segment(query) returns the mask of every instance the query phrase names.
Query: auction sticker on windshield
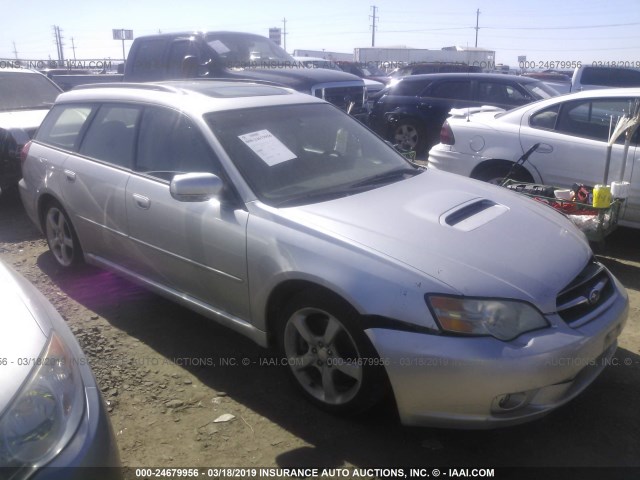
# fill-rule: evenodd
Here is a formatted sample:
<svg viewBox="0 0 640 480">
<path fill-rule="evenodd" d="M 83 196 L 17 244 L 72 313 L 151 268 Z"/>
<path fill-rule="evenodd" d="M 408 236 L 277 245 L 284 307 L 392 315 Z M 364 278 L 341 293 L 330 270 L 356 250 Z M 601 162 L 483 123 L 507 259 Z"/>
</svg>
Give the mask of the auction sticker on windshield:
<svg viewBox="0 0 640 480">
<path fill-rule="evenodd" d="M 282 142 L 269 131 L 266 129 L 242 135 L 238 137 L 268 165 L 273 166 L 283 162 L 297 158 L 295 154 L 288 149 Z"/>
</svg>

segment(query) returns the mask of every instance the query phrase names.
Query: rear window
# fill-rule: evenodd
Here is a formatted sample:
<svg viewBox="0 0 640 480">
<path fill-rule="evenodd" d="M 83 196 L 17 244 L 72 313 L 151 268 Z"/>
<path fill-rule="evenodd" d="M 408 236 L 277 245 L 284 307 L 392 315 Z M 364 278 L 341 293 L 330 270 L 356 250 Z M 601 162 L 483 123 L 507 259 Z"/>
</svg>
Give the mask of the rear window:
<svg viewBox="0 0 640 480">
<path fill-rule="evenodd" d="M 582 73 L 581 84 L 586 85 L 590 85 L 612 87 L 627 87 L 640 86 L 640 71 L 630 69 L 601 67 L 586 67 Z"/>
<path fill-rule="evenodd" d="M 36 73 L 20 72 L 0 72 L 0 111 L 26 110 L 33 109 L 46 109 L 51 108 L 56 98 L 61 91 L 50 81 L 44 76 Z"/>
<path fill-rule="evenodd" d="M 76 151 L 79 141 L 80 133 L 95 107 L 90 105 L 75 105 L 56 105 L 46 117 L 37 132 L 35 138 L 37 141 L 68 150 Z"/>
</svg>

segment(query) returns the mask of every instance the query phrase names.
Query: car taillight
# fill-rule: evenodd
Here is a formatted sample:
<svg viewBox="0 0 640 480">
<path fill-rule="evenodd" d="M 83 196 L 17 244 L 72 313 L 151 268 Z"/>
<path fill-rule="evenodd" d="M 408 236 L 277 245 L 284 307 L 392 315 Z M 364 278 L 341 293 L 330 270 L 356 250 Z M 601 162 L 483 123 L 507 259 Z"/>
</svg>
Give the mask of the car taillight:
<svg viewBox="0 0 640 480">
<path fill-rule="evenodd" d="M 445 145 L 455 145 L 455 138 L 452 130 L 450 126 L 446 120 L 441 127 L 440 138 L 440 142 Z"/>
<path fill-rule="evenodd" d="M 25 162 L 29 152 L 30 147 L 32 142 L 30 141 L 25 144 L 21 150 L 20 155 L 21 165 L 24 165 L 24 161 Z"/>
</svg>

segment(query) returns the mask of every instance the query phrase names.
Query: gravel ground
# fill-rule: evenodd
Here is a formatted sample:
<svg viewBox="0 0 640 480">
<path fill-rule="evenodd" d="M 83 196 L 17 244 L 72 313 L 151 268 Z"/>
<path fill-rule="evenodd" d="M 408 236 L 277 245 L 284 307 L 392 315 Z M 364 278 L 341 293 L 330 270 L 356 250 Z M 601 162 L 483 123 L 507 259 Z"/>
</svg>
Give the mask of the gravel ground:
<svg viewBox="0 0 640 480">
<path fill-rule="evenodd" d="M 631 298 L 630 317 L 613 364 L 581 397 L 543 419 L 526 425 L 491 431 L 459 431 L 400 427 L 391 407 L 386 405 L 365 417 L 347 419 L 330 416 L 310 406 L 293 390 L 276 358 L 247 339 L 112 274 L 88 266 L 70 274 L 58 269 L 40 233 L 30 224 L 16 195 L 8 194 L 0 197 L 0 258 L 33 282 L 58 309 L 74 332 L 89 359 L 109 409 L 123 464 L 130 467 L 357 468 L 442 467 L 560 466 L 565 467 L 640 466 L 640 249 L 640 231 L 619 228 L 609 239 L 602 260 L 626 286 Z"/>
</svg>

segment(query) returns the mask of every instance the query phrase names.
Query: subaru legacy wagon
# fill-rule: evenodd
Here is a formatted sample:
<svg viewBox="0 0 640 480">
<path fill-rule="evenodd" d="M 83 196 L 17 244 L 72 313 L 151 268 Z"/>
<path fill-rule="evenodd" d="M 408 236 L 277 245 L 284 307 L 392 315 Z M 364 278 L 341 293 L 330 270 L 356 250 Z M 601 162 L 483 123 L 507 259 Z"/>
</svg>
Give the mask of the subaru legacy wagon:
<svg viewBox="0 0 640 480">
<path fill-rule="evenodd" d="M 44 233 L 57 264 L 69 268 L 83 261 L 114 271 L 248 336 L 263 347 L 277 347 L 299 392 L 320 407 L 335 413 L 360 413 L 392 394 L 403 424 L 482 428 L 519 423 L 544 415 L 575 397 L 595 379 L 614 353 L 628 313 L 628 294 L 609 271 L 596 261 L 582 233 L 566 218 L 548 207 L 504 189 L 445 172 L 430 171 L 413 164 L 361 124 L 326 101 L 270 84 L 203 80 L 149 84 L 116 84 L 78 89 L 61 95 L 24 153 L 21 198 L 30 217 Z"/>
</svg>

